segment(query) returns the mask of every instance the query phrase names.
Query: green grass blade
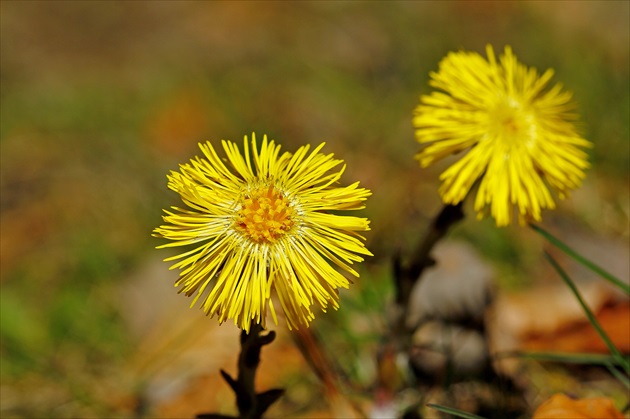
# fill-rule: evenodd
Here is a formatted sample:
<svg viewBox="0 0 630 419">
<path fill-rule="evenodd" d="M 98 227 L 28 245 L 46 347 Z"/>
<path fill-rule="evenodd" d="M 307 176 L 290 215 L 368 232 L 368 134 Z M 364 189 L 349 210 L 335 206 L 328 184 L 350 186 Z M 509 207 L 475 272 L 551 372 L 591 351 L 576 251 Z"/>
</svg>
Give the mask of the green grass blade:
<svg viewBox="0 0 630 419">
<path fill-rule="evenodd" d="M 596 330 L 609 349 L 610 353 L 616 360 L 618 364 L 622 366 L 627 373 L 630 373 L 630 364 L 627 359 L 623 357 L 623 356 L 615 346 L 607 335 L 582 297 L 574 283 L 550 254 L 545 251 L 545 256 L 566 284 L 567 284 L 582 307 L 590 323 Z"/>
<path fill-rule="evenodd" d="M 626 386 L 626 388 L 630 389 L 630 378 L 626 375 L 621 372 L 611 364 L 607 364 L 609 365 L 606 365 L 608 369 L 615 378 L 619 381 Z"/>
<path fill-rule="evenodd" d="M 619 365 L 617 358 L 607 355 L 588 353 L 574 353 L 552 352 L 535 352 L 513 351 L 506 352 L 498 353 L 494 356 L 498 358 L 506 358 L 515 357 L 540 361 L 555 362 L 577 364 L 600 365 L 608 366 L 609 365 Z"/>
<path fill-rule="evenodd" d="M 630 285 L 625 283 L 594 263 L 585 258 L 576 252 L 561 241 L 540 227 L 532 224 L 529 224 L 532 229 L 537 232 L 553 245 L 575 260 L 621 289 L 627 294 L 630 294 Z"/>
<path fill-rule="evenodd" d="M 469 419 L 486 419 L 482 417 L 471 413 L 470 413 L 456 409 L 436 404 L 429 403 L 427 406 L 436 410 L 459 417 Z"/>
</svg>

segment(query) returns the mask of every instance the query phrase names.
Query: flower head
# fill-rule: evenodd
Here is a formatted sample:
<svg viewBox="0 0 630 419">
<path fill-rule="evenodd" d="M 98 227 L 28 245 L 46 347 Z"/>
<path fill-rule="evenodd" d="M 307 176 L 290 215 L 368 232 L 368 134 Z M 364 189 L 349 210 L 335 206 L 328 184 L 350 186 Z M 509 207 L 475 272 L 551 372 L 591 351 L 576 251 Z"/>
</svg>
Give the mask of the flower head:
<svg viewBox="0 0 630 419">
<path fill-rule="evenodd" d="M 309 153 L 310 145 L 300 147 L 295 154 L 280 151 L 280 146 L 264 137 L 259 150 L 253 134 L 250 149 L 245 136 L 243 155 L 234 142 L 222 141 L 227 158 L 221 160 L 209 142 L 200 146 L 205 158 L 197 157 L 168 175 L 168 187 L 179 194 L 187 208 L 172 207 L 172 211 L 165 210 L 164 225 L 154 230 L 154 235 L 173 241 L 159 248 L 190 245 L 192 249 L 166 260 L 179 260 L 171 267 L 182 269 L 175 285 L 188 296 L 196 294 L 191 306 L 201 299 L 203 309 L 207 315 L 217 315 L 220 322 L 231 319 L 242 329 L 248 330 L 252 321 L 264 325 L 268 308 L 276 324 L 277 318 L 271 295 L 275 293 L 291 329 L 307 324 L 314 318 L 312 306 L 318 304 L 324 312 L 328 306 L 338 307 L 338 288 L 348 288 L 349 280 L 330 265 L 335 265 L 355 276 L 359 274 L 349 265 L 363 260 L 362 255 L 370 255 L 357 231 L 369 231 L 369 221 L 365 218 L 332 214 L 326 211 L 360 210 L 371 191 L 358 187 L 358 182 L 344 187 L 335 186 L 345 168 L 342 161 L 320 152 L 322 144 Z"/>
<path fill-rule="evenodd" d="M 474 52 L 449 53 L 441 62 L 438 72 L 431 73 L 430 85 L 441 90 L 421 97 L 421 104 L 415 109 L 413 121 L 418 142 L 426 145 L 416 157 L 423 167 L 452 154 L 468 149 L 467 153 L 442 173 L 440 193 L 445 203 L 456 204 L 464 199 L 475 182 L 481 178 L 474 208 L 481 218 L 488 207 L 498 226 L 509 225 L 512 220 L 513 206 L 517 207 L 520 222 L 531 220 L 540 221 L 542 208 L 554 209 L 555 204 L 549 189 L 554 189 L 560 198 L 566 197 L 569 190 L 579 187 L 589 165 L 586 153 L 580 148 L 592 145 L 576 132 L 573 122 L 571 94 L 557 85 L 550 89 L 545 89 L 554 72 L 550 68 L 540 76 L 536 70 L 519 63 L 508 46 L 497 63 L 492 47 L 487 46 L 487 59 Z"/>
</svg>

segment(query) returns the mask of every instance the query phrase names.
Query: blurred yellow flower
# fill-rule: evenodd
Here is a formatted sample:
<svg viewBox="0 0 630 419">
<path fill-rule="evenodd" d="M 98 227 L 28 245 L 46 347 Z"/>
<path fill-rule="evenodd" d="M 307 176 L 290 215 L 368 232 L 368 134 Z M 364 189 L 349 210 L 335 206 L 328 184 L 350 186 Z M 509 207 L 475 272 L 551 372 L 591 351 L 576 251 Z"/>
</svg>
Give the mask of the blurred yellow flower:
<svg viewBox="0 0 630 419">
<path fill-rule="evenodd" d="M 345 168 L 342 161 L 320 152 L 322 144 L 309 153 L 310 145 L 302 146 L 293 154 L 286 152 L 280 154 L 280 146 L 264 137 L 259 150 L 253 134 L 250 149 L 245 136 L 243 155 L 234 142 L 221 141 L 227 157 L 221 160 L 209 142 L 200 146 L 205 158 L 196 157 L 168 175 L 168 187 L 179 194 L 187 208 L 172 207 L 172 211 L 165 210 L 164 225 L 154 230 L 155 236 L 173 241 L 158 248 L 192 245 L 192 249 L 165 261 L 179 260 L 171 268 L 182 269 L 176 285 L 188 296 L 196 293 L 191 308 L 200 298 L 206 315 L 217 315 L 220 322 L 230 319 L 247 332 L 252 321 L 265 325 L 268 308 L 276 325 L 277 317 L 271 297 L 274 292 L 284 312 L 289 329 L 307 325 L 314 317 L 311 307 L 316 303 L 325 311 L 328 305 L 338 309 L 338 287 L 348 288 L 350 281 L 330 265 L 336 265 L 354 276 L 359 274 L 349 265 L 363 260 L 362 255 L 370 255 L 357 231 L 369 231 L 369 221 L 365 218 L 332 214 L 326 211 L 360 210 L 371 192 L 354 184 L 344 187 L 335 186 Z"/>
<path fill-rule="evenodd" d="M 536 70 L 519 63 L 508 46 L 497 63 L 492 47 L 487 46 L 487 60 L 475 52 L 462 52 L 450 53 L 441 61 L 438 72 L 431 73 L 431 86 L 441 90 L 421 97 L 421 104 L 415 109 L 413 121 L 418 142 L 426 145 L 416 156 L 423 168 L 456 152 L 469 151 L 440 175 L 440 193 L 445 204 L 456 204 L 464 199 L 475 182 L 480 179 L 479 187 L 474 206 L 480 219 L 486 213 L 488 204 L 497 226 L 511 224 L 514 204 L 517 208 L 520 222 L 541 221 L 541 208 L 553 209 L 555 204 L 549 189 L 554 189 L 560 198 L 565 198 L 570 190 L 578 187 L 585 175 L 584 170 L 589 167 L 586 154 L 580 147 L 590 147 L 591 143 L 581 137 L 576 131 L 573 122 L 577 117 L 572 113 L 571 94 L 558 85 L 550 89 L 545 89 L 553 74 L 551 68 L 539 76 Z"/>
</svg>

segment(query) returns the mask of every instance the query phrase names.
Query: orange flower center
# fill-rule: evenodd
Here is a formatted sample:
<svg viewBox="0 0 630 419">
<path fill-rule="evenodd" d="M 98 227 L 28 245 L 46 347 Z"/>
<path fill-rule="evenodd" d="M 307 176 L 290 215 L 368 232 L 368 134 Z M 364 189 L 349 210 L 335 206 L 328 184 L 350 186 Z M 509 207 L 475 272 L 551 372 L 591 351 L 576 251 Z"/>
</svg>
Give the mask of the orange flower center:
<svg viewBox="0 0 630 419">
<path fill-rule="evenodd" d="M 511 98 L 498 104 L 491 115 L 491 129 L 497 138 L 502 139 L 511 145 L 518 144 L 528 147 L 533 146 L 537 138 L 537 125 L 535 117 L 532 112 L 527 110 L 517 101 Z"/>
<path fill-rule="evenodd" d="M 236 216 L 235 229 L 243 234 L 256 243 L 274 243 L 291 229 L 295 223 L 294 218 L 295 213 L 288 199 L 279 191 L 275 187 L 271 186 L 261 186 L 248 192 L 242 199 L 242 205 Z"/>
</svg>

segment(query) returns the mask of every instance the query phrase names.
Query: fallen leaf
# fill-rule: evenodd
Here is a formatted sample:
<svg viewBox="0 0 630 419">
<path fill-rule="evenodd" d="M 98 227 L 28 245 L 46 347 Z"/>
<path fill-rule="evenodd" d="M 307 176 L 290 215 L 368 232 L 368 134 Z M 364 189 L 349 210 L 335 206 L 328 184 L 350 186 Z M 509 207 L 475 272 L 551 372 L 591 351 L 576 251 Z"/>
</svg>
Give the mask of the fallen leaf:
<svg viewBox="0 0 630 419">
<path fill-rule="evenodd" d="M 568 323 L 553 333 L 527 336 L 522 342 L 521 348 L 530 351 L 548 351 L 578 353 L 608 353 L 608 347 L 591 324 L 587 320 L 576 322 Z M 625 301 L 605 306 L 596 314 L 597 321 L 618 349 L 625 353 L 630 352 L 630 302 Z"/>
<path fill-rule="evenodd" d="M 615 408 L 611 399 L 605 398 L 572 399 L 563 394 L 558 393 L 554 395 L 540 405 L 534 414 L 533 419 L 551 419 L 558 418 L 569 419 L 567 418 L 575 419 L 590 418 L 594 419 L 615 418 L 623 418 L 623 415 Z"/>
</svg>

